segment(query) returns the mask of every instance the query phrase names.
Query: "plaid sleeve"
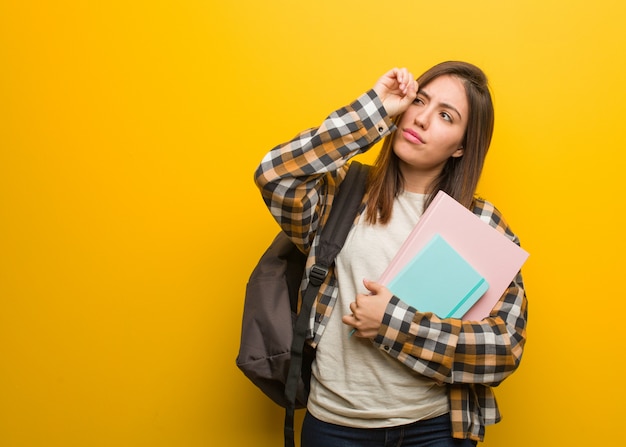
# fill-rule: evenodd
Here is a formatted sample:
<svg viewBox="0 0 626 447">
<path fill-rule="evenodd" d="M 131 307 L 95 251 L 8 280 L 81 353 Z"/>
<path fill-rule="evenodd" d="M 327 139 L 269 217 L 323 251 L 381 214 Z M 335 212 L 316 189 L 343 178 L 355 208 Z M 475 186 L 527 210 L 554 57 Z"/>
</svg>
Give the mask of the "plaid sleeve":
<svg viewBox="0 0 626 447">
<path fill-rule="evenodd" d="M 527 304 L 521 272 L 512 282 L 492 311 L 489 317 L 479 321 L 462 321 L 458 319 L 441 319 L 431 313 L 421 313 L 395 297 L 388 304 L 382 326 L 373 343 L 414 370 L 441 383 L 471 383 L 489 385 L 497 385 L 515 370 L 520 363 L 526 336 Z M 498 211 L 490 203 L 479 201 L 473 211 L 512 240 L 519 244 L 517 237 L 511 231 Z"/>
<path fill-rule="evenodd" d="M 366 151 L 392 130 L 393 124 L 387 115 L 380 99 L 372 89 L 351 104 L 340 109 L 328 116 L 320 126 L 303 132 L 290 141 L 274 148 L 263 158 L 255 173 L 255 180 L 270 211 L 281 227 L 296 244 L 307 252 L 313 234 L 319 223 L 325 196 L 332 196 L 335 188 L 345 175 L 344 165 L 353 156 Z"/>
</svg>

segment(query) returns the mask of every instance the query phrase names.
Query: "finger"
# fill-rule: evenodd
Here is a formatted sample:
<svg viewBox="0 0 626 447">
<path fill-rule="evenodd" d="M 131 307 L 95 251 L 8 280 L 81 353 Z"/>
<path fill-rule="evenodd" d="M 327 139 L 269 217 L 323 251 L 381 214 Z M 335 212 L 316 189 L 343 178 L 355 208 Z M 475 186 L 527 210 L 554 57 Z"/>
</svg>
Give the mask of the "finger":
<svg viewBox="0 0 626 447">
<path fill-rule="evenodd" d="M 397 88 L 399 82 L 398 79 L 398 68 L 393 68 L 387 72 L 378 80 L 374 86 L 374 89 L 381 98 L 385 98 L 389 93 Z"/>
<path fill-rule="evenodd" d="M 402 93 L 406 95 L 407 91 L 408 88 L 413 78 L 408 69 L 404 68 L 401 70 L 402 74 L 402 78 L 401 87 Z"/>
<path fill-rule="evenodd" d="M 350 303 L 349 307 L 353 315 L 354 315 L 355 311 L 356 313 L 357 306 L 356 302 L 351 302 L 353 303 Z"/>
<path fill-rule="evenodd" d="M 403 103 L 404 107 L 408 107 L 415 99 L 417 96 L 417 81 L 413 81 L 408 84 L 404 96 L 402 97 L 401 102 Z"/>
<path fill-rule="evenodd" d="M 396 79 L 399 85 L 400 89 L 402 89 L 406 78 L 405 77 L 405 70 L 403 69 L 397 69 L 396 72 Z"/>
<path fill-rule="evenodd" d="M 413 97 L 413 100 L 416 96 L 419 88 L 418 82 L 416 80 L 412 80 L 414 81 L 411 84 L 411 93 Z"/>
<path fill-rule="evenodd" d="M 407 70 L 406 75 L 405 88 L 402 92 L 407 96 L 411 95 L 414 90 L 416 93 L 416 82 L 414 77 L 412 73 Z"/>
<path fill-rule="evenodd" d="M 347 325 L 353 327 L 354 327 L 357 325 L 357 321 L 353 314 L 349 314 L 348 315 L 344 315 L 342 318 L 342 322 Z"/>
</svg>

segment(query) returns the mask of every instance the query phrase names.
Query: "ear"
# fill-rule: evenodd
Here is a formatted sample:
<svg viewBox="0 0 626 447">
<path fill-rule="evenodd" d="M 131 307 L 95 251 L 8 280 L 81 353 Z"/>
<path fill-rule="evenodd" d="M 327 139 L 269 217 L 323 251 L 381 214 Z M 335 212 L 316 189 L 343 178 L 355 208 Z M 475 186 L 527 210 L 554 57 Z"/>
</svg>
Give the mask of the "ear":
<svg viewBox="0 0 626 447">
<path fill-rule="evenodd" d="M 461 146 L 451 155 L 451 157 L 456 158 L 463 156 L 464 152 L 464 148 L 465 147 Z"/>
</svg>

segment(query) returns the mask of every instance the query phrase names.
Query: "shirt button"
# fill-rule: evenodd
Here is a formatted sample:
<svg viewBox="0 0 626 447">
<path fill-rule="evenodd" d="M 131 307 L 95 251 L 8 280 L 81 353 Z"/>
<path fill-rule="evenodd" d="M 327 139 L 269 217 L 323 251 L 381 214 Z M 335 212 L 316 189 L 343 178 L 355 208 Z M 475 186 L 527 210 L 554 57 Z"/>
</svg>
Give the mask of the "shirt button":
<svg viewBox="0 0 626 447">
<path fill-rule="evenodd" d="M 381 125 L 379 128 L 378 126 L 378 131 L 379 133 L 383 133 L 384 131 L 384 129 Z"/>
<path fill-rule="evenodd" d="M 390 347 L 388 346 L 384 346 L 384 348 L 383 349 L 388 352 L 390 349 Z"/>
</svg>

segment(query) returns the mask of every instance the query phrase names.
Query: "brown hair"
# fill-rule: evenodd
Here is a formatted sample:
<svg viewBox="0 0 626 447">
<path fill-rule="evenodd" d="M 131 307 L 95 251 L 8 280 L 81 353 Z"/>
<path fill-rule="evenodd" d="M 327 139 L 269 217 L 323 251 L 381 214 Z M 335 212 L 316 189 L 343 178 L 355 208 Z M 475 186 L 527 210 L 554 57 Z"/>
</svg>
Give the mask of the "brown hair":
<svg viewBox="0 0 626 447">
<path fill-rule="evenodd" d="M 491 140 L 494 126 L 494 109 L 486 75 L 477 67 L 466 62 L 450 61 L 438 64 L 427 71 L 417 79 L 420 88 L 426 86 L 435 79 L 443 75 L 451 75 L 461 80 L 465 88 L 468 102 L 468 122 L 462 144 L 464 151 L 461 157 L 450 157 L 438 177 L 431 184 L 425 204 L 426 209 L 437 192 L 441 189 L 469 209 L 471 207 L 476 189 Z M 399 160 L 392 148 L 395 131 L 384 139 L 385 140 L 371 173 L 369 181 L 366 220 L 371 223 L 388 223 L 390 219 L 394 200 L 404 187 L 404 179 L 399 168 Z M 402 115 L 398 115 L 393 120 L 396 125 L 399 121 Z"/>
</svg>

